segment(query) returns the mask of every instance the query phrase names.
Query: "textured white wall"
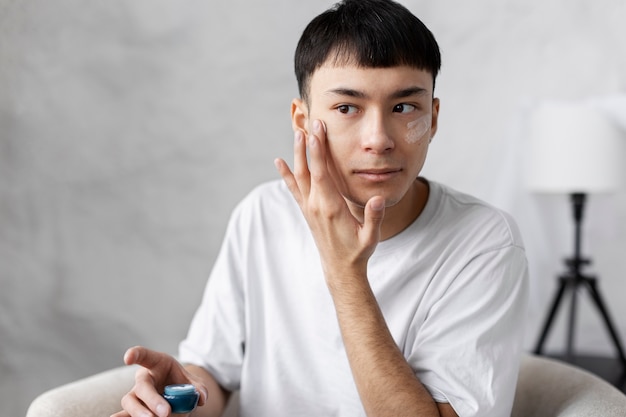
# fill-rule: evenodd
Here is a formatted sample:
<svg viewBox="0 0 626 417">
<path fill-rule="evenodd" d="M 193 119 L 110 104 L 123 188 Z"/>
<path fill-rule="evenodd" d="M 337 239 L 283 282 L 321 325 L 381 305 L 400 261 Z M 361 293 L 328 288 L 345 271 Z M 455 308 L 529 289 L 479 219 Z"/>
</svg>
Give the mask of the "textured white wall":
<svg viewBox="0 0 626 417">
<path fill-rule="evenodd" d="M 30 399 L 47 388 L 120 364 L 124 349 L 137 343 L 174 353 L 197 304 L 233 205 L 254 185 L 277 176 L 272 161 L 276 155 L 290 159 L 292 137 L 288 104 L 297 91 L 291 62 L 297 38 L 308 21 L 333 1 L 235 0 L 226 2 L 151 0 L 88 2 L 77 0 L 0 0 L 0 415 L 22 416 Z M 526 239 L 533 270 L 532 307 L 528 344 L 532 345 L 562 265 L 561 258 L 571 253 L 570 211 L 565 199 L 531 197 L 519 181 L 525 115 L 536 101 L 549 98 L 582 99 L 626 91 L 625 4 L 622 0 L 513 0 L 441 1 L 410 0 L 402 1 L 429 25 L 441 44 L 444 63 L 436 94 L 442 98 L 441 126 L 424 173 L 430 177 L 475 194 L 505 208 L 517 217 Z M 622 334 L 626 335 L 626 305 L 620 302 L 626 286 L 626 197 L 623 190 L 615 196 L 592 199 L 587 216 L 585 249 L 593 256 L 603 291 Z M 607 354 L 613 351 L 593 309 L 582 310 L 577 343 L 580 349 Z M 563 338 L 556 331 L 549 346 L 559 350 Z"/>
</svg>

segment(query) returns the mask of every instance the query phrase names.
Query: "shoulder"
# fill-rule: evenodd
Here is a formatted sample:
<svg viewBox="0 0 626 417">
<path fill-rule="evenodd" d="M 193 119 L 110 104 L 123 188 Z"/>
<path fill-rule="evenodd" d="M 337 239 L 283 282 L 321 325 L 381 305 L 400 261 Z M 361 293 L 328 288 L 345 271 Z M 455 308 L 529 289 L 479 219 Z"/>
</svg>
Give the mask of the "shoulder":
<svg viewBox="0 0 626 417">
<path fill-rule="evenodd" d="M 297 204 L 287 187 L 282 180 L 273 180 L 256 185 L 236 206 L 232 213 L 230 222 L 238 225 L 244 229 L 252 227 L 259 228 L 275 227 L 276 223 L 286 224 L 300 221 L 301 213 Z"/>
<path fill-rule="evenodd" d="M 474 196 L 459 191 L 440 183 L 429 181 L 433 208 L 430 221 L 432 227 L 450 229 L 457 234 L 461 234 L 479 240 L 488 239 L 494 246 L 516 246 L 523 247 L 522 237 L 516 222 L 510 214 Z"/>
<path fill-rule="evenodd" d="M 260 184 L 253 188 L 238 204 L 235 211 L 246 211 L 250 210 L 257 211 L 260 209 L 266 210 L 271 209 L 290 210 L 296 205 L 295 200 L 282 180 L 272 180 Z"/>
</svg>

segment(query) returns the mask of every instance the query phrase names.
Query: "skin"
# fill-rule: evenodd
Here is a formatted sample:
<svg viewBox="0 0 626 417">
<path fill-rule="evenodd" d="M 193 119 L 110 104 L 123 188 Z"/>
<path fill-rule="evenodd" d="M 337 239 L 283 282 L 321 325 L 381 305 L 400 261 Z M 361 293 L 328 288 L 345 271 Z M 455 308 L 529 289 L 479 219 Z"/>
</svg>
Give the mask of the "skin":
<svg viewBox="0 0 626 417">
<path fill-rule="evenodd" d="M 159 393 L 163 391 L 164 386 L 169 384 L 192 383 L 200 394 L 198 406 L 191 415 L 205 417 L 217 417 L 221 415 L 227 403 L 230 393 L 219 386 L 211 374 L 201 367 L 190 365 L 185 366 L 181 364 L 172 356 L 138 346 L 129 349 L 125 354 L 124 361 L 127 365 L 137 364 L 141 366 L 135 375 L 135 384 L 131 391 L 123 397 L 121 403 L 123 410 L 110 417 L 149 417 L 154 416 L 165 417 L 170 415 L 170 406 Z"/>
<path fill-rule="evenodd" d="M 417 178 L 424 164 L 429 144 L 437 129 L 439 100 L 433 97 L 433 81 L 431 73 L 410 67 L 366 68 L 325 64 L 312 74 L 307 103 L 297 98 L 292 103 L 292 122 L 294 130 L 294 170 L 282 158 L 275 161 L 276 167 L 302 210 L 318 247 L 328 289 L 333 299 L 346 351 L 361 400 L 369 417 L 390 416 L 458 416 L 449 404 L 436 403 L 418 379 L 393 340 L 368 281 L 367 264 L 378 243 L 401 232 L 419 216 L 428 199 L 428 186 Z M 124 410 L 111 417 L 169 415 L 169 405 L 158 393 L 167 383 L 193 383 L 200 393 L 199 405 L 192 416 L 220 416 L 230 396 L 204 368 L 180 365 L 172 356 L 135 346 L 125 353 L 125 363 L 142 365 L 137 373 L 135 387 L 121 400 Z M 425 114 L 431 114 L 430 128 L 418 140 L 408 140 L 410 122 Z"/>
<path fill-rule="evenodd" d="M 433 98 L 433 79 L 429 72 L 409 67 L 375 68 L 361 68 L 354 66 L 334 66 L 327 63 L 318 69 L 311 78 L 307 102 L 297 99 L 292 102 L 292 122 L 295 133 L 293 172 L 281 158 L 275 161 L 277 168 L 305 216 L 319 251 L 327 285 L 333 299 L 346 351 L 361 400 L 368 416 L 457 416 L 450 404 L 436 403 L 418 379 L 393 340 L 368 281 L 367 264 L 379 241 L 387 239 L 401 232 L 419 216 L 428 198 L 428 186 L 417 178 L 426 158 L 428 146 L 436 131 L 440 100 Z M 431 114 L 431 123 L 423 138 L 413 141 L 406 140 L 410 122 L 425 114 Z"/>
</svg>

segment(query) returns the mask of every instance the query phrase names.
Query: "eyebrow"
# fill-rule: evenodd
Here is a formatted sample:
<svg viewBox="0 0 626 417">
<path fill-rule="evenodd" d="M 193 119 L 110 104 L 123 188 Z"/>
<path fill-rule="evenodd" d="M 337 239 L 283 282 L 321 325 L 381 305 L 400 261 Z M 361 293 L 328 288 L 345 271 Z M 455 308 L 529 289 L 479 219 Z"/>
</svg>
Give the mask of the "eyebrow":
<svg viewBox="0 0 626 417">
<path fill-rule="evenodd" d="M 426 95 L 430 92 L 424 88 L 416 86 L 412 87 L 411 87 L 394 92 L 391 96 L 391 98 L 404 98 L 416 95 Z"/>
<path fill-rule="evenodd" d="M 418 86 L 414 86 L 395 91 L 391 94 L 389 98 L 394 99 L 410 97 L 416 95 L 420 96 L 425 95 L 429 93 L 427 89 Z M 331 94 L 351 97 L 358 98 L 367 98 L 368 96 L 365 92 L 349 88 L 340 87 L 333 89 L 327 91 L 326 94 Z"/>
</svg>

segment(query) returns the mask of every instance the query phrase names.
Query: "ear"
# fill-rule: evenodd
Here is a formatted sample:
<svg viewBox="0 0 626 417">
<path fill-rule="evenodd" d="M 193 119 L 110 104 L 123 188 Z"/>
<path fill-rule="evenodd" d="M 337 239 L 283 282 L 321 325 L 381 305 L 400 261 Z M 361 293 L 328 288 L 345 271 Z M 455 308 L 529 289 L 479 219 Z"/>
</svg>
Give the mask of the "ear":
<svg viewBox="0 0 626 417">
<path fill-rule="evenodd" d="M 296 98 L 292 100 L 291 109 L 292 127 L 294 132 L 301 130 L 306 137 L 308 134 L 308 127 L 309 123 L 308 116 L 308 109 L 306 103 L 301 99 Z"/>
<path fill-rule="evenodd" d="M 432 107 L 432 111 L 431 130 L 429 142 L 432 141 L 432 140 L 435 135 L 437 131 L 438 125 L 438 118 L 439 114 L 440 102 L 439 98 L 434 98 L 433 100 Z"/>
</svg>

